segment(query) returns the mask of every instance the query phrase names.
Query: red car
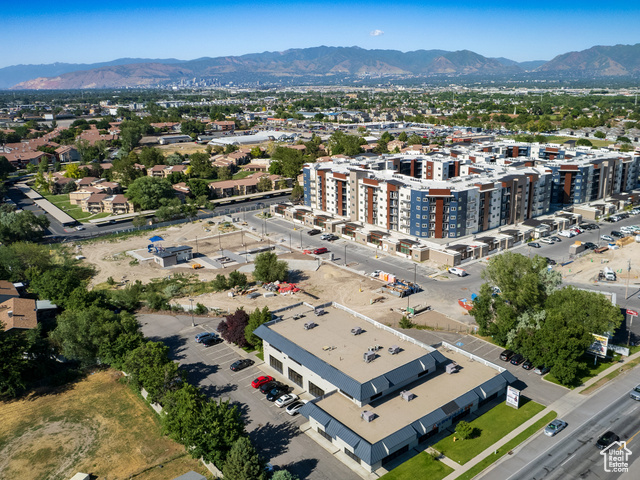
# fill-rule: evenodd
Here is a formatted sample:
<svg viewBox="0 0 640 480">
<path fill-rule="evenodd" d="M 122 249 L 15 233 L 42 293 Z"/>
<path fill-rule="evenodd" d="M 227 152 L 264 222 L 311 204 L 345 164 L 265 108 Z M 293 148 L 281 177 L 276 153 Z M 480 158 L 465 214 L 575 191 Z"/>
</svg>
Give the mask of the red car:
<svg viewBox="0 0 640 480">
<path fill-rule="evenodd" d="M 264 384 L 270 382 L 274 380 L 271 376 L 261 376 L 252 381 L 251 386 L 254 388 L 258 388 Z"/>
<path fill-rule="evenodd" d="M 321 248 L 317 248 L 312 252 L 317 255 L 320 254 L 327 253 L 328 251 L 329 250 L 325 247 L 319 247 Z"/>
</svg>

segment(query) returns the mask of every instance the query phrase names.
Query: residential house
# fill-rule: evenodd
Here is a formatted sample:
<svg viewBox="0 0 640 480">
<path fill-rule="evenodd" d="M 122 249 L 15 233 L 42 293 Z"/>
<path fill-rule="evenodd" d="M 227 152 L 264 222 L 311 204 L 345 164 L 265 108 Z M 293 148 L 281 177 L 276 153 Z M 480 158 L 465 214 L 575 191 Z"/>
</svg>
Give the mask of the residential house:
<svg viewBox="0 0 640 480">
<path fill-rule="evenodd" d="M 128 201 L 124 195 L 110 195 L 102 193 L 94 193 L 82 199 L 81 202 L 82 211 L 94 214 L 106 212 L 117 215 L 135 212 L 134 211 L 134 207 L 132 203 Z"/>
<path fill-rule="evenodd" d="M 64 163 L 75 162 L 80 161 L 80 155 L 78 151 L 74 146 L 68 145 L 64 145 L 59 147 L 55 151 L 56 158 L 60 163 Z"/>
</svg>

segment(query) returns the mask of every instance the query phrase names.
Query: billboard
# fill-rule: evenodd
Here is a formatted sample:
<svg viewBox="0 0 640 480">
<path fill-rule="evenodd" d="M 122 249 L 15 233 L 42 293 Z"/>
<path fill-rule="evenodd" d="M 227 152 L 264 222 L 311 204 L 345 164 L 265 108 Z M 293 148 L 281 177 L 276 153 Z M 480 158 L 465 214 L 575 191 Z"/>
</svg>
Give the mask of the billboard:
<svg viewBox="0 0 640 480">
<path fill-rule="evenodd" d="M 520 391 L 510 386 L 508 386 L 506 394 L 506 404 L 515 407 L 516 409 L 520 407 L 519 406 Z"/>
<path fill-rule="evenodd" d="M 590 347 L 587 349 L 587 353 L 593 354 L 604 358 L 606 355 L 608 344 L 609 336 L 593 334 L 594 340 Z"/>
</svg>

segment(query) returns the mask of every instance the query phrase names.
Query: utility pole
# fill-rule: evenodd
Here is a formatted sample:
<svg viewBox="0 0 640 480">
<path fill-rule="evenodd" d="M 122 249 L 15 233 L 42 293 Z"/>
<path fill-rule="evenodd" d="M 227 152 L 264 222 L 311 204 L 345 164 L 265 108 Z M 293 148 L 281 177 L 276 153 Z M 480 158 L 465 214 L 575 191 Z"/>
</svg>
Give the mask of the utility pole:
<svg viewBox="0 0 640 480">
<path fill-rule="evenodd" d="M 629 281 L 631 265 L 630 260 L 628 260 L 627 277 L 625 293 L 625 301 L 628 297 L 628 293 Z"/>
<path fill-rule="evenodd" d="M 193 303 L 194 299 L 193 298 L 189 298 L 189 299 L 191 306 L 191 315 L 192 327 L 195 327 L 194 316 Z"/>
<path fill-rule="evenodd" d="M 347 266 L 347 246 L 345 243 L 344 252 L 344 256 L 345 266 Z"/>
</svg>

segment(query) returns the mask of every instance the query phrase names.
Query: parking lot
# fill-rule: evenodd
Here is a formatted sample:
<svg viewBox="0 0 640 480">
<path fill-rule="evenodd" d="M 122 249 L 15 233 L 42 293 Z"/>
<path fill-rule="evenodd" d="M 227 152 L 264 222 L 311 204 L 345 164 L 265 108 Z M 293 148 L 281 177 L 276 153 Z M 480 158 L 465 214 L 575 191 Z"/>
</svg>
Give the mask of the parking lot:
<svg viewBox="0 0 640 480">
<path fill-rule="evenodd" d="M 258 390 L 251 387 L 252 380 L 266 373 L 294 388 L 293 392 L 305 400 L 313 397 L 282 377 L 277 377 L 271 369 L 267 372 L 260 368 L 265 364 L 257 357 L 224 343 L 207 347 L 194 341 L 195 335 L 204 331 L 214 331 L 221 319 L 196 318 L 196 326 L 192 328 L 190 316 L 144 314 L 138 316 L 144 334 L 153 341 L 162 341 L 170 348 L 172 358 L 180 363 L 182 368 L 186 371 L 190 382 L 199 386 L 204 393 L 212 398 L 229 401 L 238 406 L 252 440 L 266 460 L 278 467 L 284 467 L 301 478 L 322 480 L 355 479 L 361 478 L 326 451 L 299 429 L 306 419 L 298 414 L 292 417 L 269 401 Z M 255 364 L 236 373 L 228 368 L 234 361 L 247 357 L 255 360 Z"/>
</svg>

